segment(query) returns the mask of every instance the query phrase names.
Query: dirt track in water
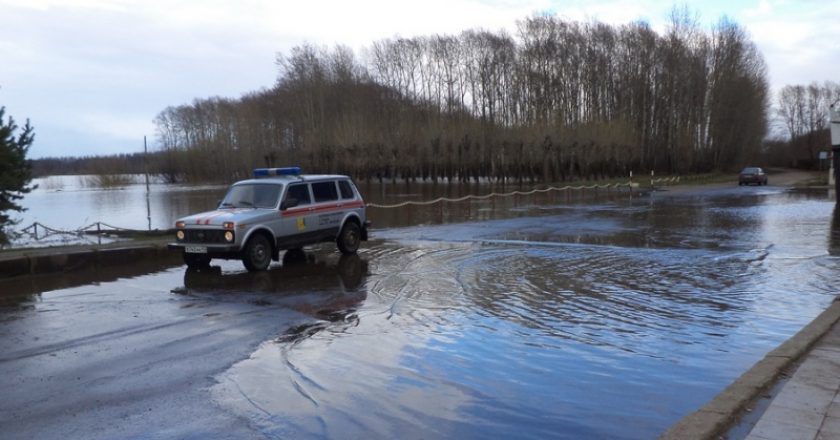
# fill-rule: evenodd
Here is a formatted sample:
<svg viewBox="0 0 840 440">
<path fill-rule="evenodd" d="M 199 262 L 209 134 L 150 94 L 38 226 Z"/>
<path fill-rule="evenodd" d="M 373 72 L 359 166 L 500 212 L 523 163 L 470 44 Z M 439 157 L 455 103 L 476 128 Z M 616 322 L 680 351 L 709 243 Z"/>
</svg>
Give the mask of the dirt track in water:
<svg viewBox="0 0 840 440">
<path fill-rule="evenodd" d="M 821 172 L 807 171 L 792 169 L 768 169 L 768 185 L 785 187 L 802 186 L 806 185 L 826 176 L 828 171 Z M 738 186 L 738 178 L 737 174 L 733 174 L 732 178 L 723 182 L 698 184 L 682 184 L 666 187 L 667 191 L 675 193 L 702 192 L 721 189 L 734 186 Z"/>
</svg>

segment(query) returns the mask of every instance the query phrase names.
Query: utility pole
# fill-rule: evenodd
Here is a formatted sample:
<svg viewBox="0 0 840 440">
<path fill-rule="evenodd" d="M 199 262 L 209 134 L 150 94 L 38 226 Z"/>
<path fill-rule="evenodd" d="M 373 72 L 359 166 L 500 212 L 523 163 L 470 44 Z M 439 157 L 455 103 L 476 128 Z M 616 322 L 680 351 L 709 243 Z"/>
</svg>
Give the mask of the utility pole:
<svg viewBox="0 0 840 440">
<path fill-rule="evenodd" d="M 150 186 L 149 182 L 148 161 L 148 151 L 146 137 L 144 134 L 144 153 L 143 160 L 145 177 L 146 193 L 147 216 L 148 226 L 148 230 L 151 231 L 151 224 L 150 201 Z"/>
<path fill-rule="evenodd" d="M 840 107 L 838 107 L 839 101 L 830 106 L 830 129 L 832 153 L 832 157 L 834 172 L 835 193 L 836 197 L 840 197 L 840 169 Z"/>
</svg>

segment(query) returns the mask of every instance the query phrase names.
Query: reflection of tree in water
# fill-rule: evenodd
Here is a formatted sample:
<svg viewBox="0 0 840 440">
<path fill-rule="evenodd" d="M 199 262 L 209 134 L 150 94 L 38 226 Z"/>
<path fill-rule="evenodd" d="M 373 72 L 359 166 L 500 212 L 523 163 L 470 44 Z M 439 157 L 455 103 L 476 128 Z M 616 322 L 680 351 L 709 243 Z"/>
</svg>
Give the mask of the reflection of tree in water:
<svg viewBox="0 0 840 440">
<path fill-rule="evenodd" d="M 0 282 L 0 289 L 3 293 L 0 296 L 0 310 L 7 308 L 13 308 L 18 311 L 27 310 L 34 310 L 35 304 L 41 300 L 41 293 L 34 293 L 32 288 L 26 280 L 12 280 L 11 282 L 7 281 Z M 3 317 L 0 317 L 0 321 L 2 321 Z"/>
<path fill-rule="evenodd" d="M 109 261 L 104 261 L 93 264 L 86 264 L 75 270 L 45 274 L 20 276 L 9 279 L 0 280 L 0 308 L 7 307 L 15 307 L 31 309 L 31 305 L 39 301 L 43 292 L 64 289 L 96 283 L 105 283 L 148 274 L 182 264 L 180 255 L 173 253 L 168 253 L 156 258 L 150 259 L 137 259 L 130 264 L 123 264 L 119 261 L 114 261 L 112 266 L 108 266 Z"/>
</svg>

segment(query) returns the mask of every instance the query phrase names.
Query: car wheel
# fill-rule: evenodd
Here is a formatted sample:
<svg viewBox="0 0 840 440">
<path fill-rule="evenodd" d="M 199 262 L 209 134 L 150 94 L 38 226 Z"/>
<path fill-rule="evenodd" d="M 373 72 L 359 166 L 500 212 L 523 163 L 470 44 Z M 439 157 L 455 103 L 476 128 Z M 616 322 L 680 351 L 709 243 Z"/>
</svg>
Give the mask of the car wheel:
<svg viewBox="0 0 840 440">
<path fill-rule="evenodd" d="M 185 263 L 189 269 L 199 269 L 209 267 L 211 260 L 211 258 L 206 255 L 189 253 L 183 252 L 183 259 Z"/>
<path fill-rule="evenodd" d="M 243 263 L 247 270 L 252 271 L 262 271 L 268 268 L 272 254 L 272 249 L 268 239 L 262 234 L 257 234 L 249 239 L 245 247 L 242 259 Z"/>
<path fill-rule="evenodd" d="M 337 239 L 337 245 L 339 250 L 345 255 L 352 255 L 357 252 L 361 239 L 361 232 L 358 224 L 352 221 L 348 221 L 342 229 Z"/>
</svg>

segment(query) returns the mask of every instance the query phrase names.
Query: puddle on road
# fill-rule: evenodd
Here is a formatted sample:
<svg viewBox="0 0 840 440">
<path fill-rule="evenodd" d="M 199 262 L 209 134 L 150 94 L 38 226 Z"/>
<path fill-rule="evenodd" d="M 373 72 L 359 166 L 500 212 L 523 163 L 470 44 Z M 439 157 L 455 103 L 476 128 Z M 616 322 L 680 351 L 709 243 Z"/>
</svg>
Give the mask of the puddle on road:
<svg viewBox="0 0 840 440">
<path fill-rule="evenodd" d="M 265 434 L 280 436 L 331 437 L 383 437 L 652 438 L 718 393 L 731 381 L 824 309 L 840 286 L 839 262 L 834 256 L 840 224 L 833 212 L 833 204 L 821 194 L 768 191 L 752 195 L 722 193 L 712 197 L 667 197 L 637 200 L 630 205 L 566 206 L 542 216 L 378 231 L 376 238 L 386 240 L 366 249 L 361 257 L 369 262 L 365 299 L 354 311 L 352 322 L 323 320 L 262 344 L 256 352 L 220 376 L 212 394 L 223 406 L 252 421 Z"/>
<path fill-rule="evenodd" d="M 278 306 L 294 310 L 317 319 L 332 320 L 334 314 L 352 310 L 366 299 L 367 291 L 361 288 L 368 273 L 368 262 L 358 256 L 304 252 L 285 254 L 281 265 L 275 264 L 269 271 L 248 273 L 238 269 L 230 270 L 231 266 L 237 266 L 238 262 L 224 262 L 225 269 L 218 265 L 202 270 L 184 270 L 183 286 L 175 287 L 171 292 L 185 299 L 203 302 L 221 302 L 244 303 L 260 306 Z M 186 302 L 182 307 L 190 307 L 195 302 Z"/>
<path fill-rule="evenodd" d="M 35 276 L 22 276 L 9 279 L 0 279 L 0 314 L 2 314 L 3 308 L 35 303 L 39 300 L 42 293 L 92 284 L 109 282 L 121 279 L 145 275 L 182 264 L 181 257 L 173 253 L 157 259 L 139 260 L 130 265 L 120 264 L 111 266 L 100 264 L 96 264 L 84 269 L 46 274 Z"/>
<path fill-rule="evenodd" d="M 198 325 L 220 325 L 237 311 L 239 326 L 212 333 L 212 338 L 248 339 L 255 348 L 248 357 L 234 357 L 221 371 L 210 374 L 212 400 L 227 412 L 249 421 L 249 428 L 273 437 L 520 438 L 653 438 L 685 414 L 695 410 L 823 310 L 840 288 L 840 216 L 824 193 L 738 188 L 692 195 L 655 194 L 643 198 L 613 195 L 571 203 L 542 201 L 508 212 L 476 203 L 450 224 L 446 213 L 436 222 L 434 209 L 416 217 L 426 225 L 377 230 L 357 258 L 344 258 L 325 248 L 261 274 L 244 273 L 239 262 L 222 262 L 219 270 L 178 274 L 171 271 L 144 276 L 141 283 L 164 291 L 167 301 L 156 305 L 174 316 L 189 316 Z M 392 219 L 395 224 L 410 223 L 410 219 Z"/>
</svg>

